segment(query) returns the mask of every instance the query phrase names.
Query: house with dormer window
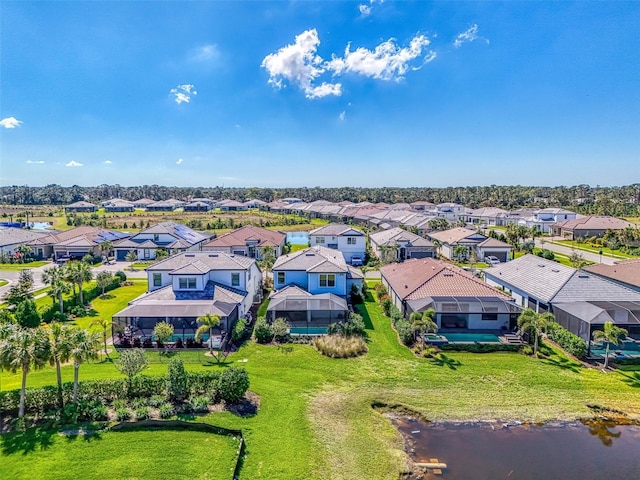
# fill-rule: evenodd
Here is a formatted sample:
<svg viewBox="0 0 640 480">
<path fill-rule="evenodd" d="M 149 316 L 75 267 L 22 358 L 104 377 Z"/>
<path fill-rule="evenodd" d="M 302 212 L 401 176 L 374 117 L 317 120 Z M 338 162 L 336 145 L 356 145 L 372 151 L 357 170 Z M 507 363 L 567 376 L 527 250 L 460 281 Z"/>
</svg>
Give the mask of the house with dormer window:
<svg viewBox="0 0 640 480">
<path fill-rule="evenodd" d="M 198 326 L 197 318 L 207 314 L 220 316 L 221 320 L 219 330 L 221 336 L 230 331 L 238 318 L 247 314 L 253 304 L 261 301 L 262 273 L 254 259 L 220 252 L 185 252 L 168 258 L 147 268 L 148 292 L 130 302 L 127 307 L 113 316 L 116 331 L 129 331 L 132 335 L 149 336 L 158 322 L 164 321 L 174 325 L 175 336 L 193 337 Z"/>
</svg>

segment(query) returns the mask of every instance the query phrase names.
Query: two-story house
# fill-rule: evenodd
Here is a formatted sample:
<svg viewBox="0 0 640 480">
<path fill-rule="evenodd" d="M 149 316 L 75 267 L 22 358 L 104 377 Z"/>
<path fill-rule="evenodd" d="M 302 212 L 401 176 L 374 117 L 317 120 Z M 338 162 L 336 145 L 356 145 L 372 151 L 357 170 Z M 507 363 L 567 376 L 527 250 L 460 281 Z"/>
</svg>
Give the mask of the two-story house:
<svg viewBox="0 0 640 480">
<path fill-rule="evenodd" d="M 320 246 L 339 250 L 343 255 L 346 262 L 360 264 L 363 262 L 366 249 L 366 236 L 364 232 L 360 230 L 347 225 L 334 223 L 312 230 L 309 234 L 310 247 Z"/>
<path fill-rule="evenodd" d="M 197 318 L 206 314 L 219 315 L 221 319 L 219 331 L 229 332 L 238 318 L 247 314 L 253 304 L 261 300 L 262 273 L 254 259 L 220 252 L 185 252 L 168 258 L 147 268 L 148 292 L 130 302 L 126 308 L 113 316 L 116 331 L 129 331 L 132 335 L 149 336 L 158 322 L 165 321 L 174 325 L 174 335 L 186 338 L 193 335 L 198 326 Z"/>
<path fill-rule="evenodd" d="M 201 245 L 208 239 L 208 237 L 183 225 L 172 222 L 163 222 L 146 229 L 128 239 L 113 244 L 117 261 L 124 261 L 128 252 L 133 250 L 136 254 L 139 261 L 149 261 L 155 259 L 157 249 L 164 249 L 170 254 L 187 251 L 193 251 L 200 250 Z"/>
<path fill-rule="evenodd" d="M 247 225 L 238 229 L 220 236 L 202 245 L 202 251 L 218 251 L 251 257 L 259 260 L 262 259 L 262 249 L 265 247 L 273 247 L 275 257 L 281 256 L 286 240 L 286 234 L 251 225 Z"/>
<path fill-rule="evenodd" d="M 332 323 L 344 320 L 348 317 L 347 299 L 353 288 L 361 291 L 364 276 L 360 270 L 347 264 L 338 250 L 317 246 L 279 257 L 273 266 L 274 288 L 266 316 L 271 320 L 281 317 L 286 319 L 291 329 L 291 333 L 312 334 L 325 333 L 328 326 Z"/>
</svg>

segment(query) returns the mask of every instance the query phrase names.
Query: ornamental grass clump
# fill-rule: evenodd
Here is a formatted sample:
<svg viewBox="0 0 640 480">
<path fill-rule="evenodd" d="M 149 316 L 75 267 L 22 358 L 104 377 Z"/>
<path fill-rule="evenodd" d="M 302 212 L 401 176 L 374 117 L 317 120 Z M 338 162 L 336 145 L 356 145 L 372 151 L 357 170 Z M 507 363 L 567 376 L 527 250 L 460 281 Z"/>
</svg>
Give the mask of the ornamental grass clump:
<svg viewBox="0 0 640 480">
<path fill-rule="evenodd" d="M 323 337 L 319 337 L 313 341 L 314 347 L 323 355 L 333 358 L 346 358 L 359 356 L 367 352 L 368 350 L 366 343 L 362 337 L 357 336 L 345 337 L 337 335 L 328 335 Z"/>
</svg>

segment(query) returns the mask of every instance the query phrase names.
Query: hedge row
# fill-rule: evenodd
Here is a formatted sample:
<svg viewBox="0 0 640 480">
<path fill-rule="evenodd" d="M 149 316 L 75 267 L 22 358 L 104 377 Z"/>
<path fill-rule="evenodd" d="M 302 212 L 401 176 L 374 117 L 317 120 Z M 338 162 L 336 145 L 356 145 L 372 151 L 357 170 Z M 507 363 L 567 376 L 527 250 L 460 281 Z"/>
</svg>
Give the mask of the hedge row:
<svg viewBox="0 0 640 480">
<path fill-rule="evenodd" d="M 112 404 L 117 400 L 126 400 L 130 398 L 147 397 L 166 394 L 167 375 L 154 376 L 139 375 L 133 379 L 131 387 L 131 396 L 128 395 L 127 379 L 110 379 L 80 382 L 78 386 L 78 395 L 79 401 L 92 401 L 97 400 L 106 405 Z M 26 392 L 25 405 L 27 412 L 41 414 L 58 407 L 57 386 L 46 386 L 35 388 L 28 388 Z M 207 394 L 218 399 L 221 395 L 219 389 L 221 372 L 187 372 L 189 391 L 191 395 Z M 20 398 L 20 389 L 0 392 L 0 412 L 17 412 Z M 63 399 L 65 404 L 71 403 L 72 398 L 73 382 L 63 383 Z"/>
<path fill-rule="evenodd" d="M 587 352 L 587 345 L 585 340 L 567 330 L 559 324 L 551 322 L 547 329 L 547 334 L 550 339 L 556 343 L 567 352 L 577 358 L 580 359 L 584 358 Z"/>
</svg>

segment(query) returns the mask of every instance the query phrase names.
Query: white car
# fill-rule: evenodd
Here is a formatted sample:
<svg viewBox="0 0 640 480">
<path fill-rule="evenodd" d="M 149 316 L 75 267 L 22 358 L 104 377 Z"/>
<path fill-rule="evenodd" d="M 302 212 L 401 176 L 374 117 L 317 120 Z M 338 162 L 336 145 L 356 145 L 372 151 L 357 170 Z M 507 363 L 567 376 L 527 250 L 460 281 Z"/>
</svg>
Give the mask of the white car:
<svg viewBox="0 0 640 480">
<path fill-rule="evenodd" d="M 499 259 L 497 257 L 493 256 L 485 256 L 484 259 L 485 263 L 492 265 L 495 265 L 501 263 Z"/>
</svg>

